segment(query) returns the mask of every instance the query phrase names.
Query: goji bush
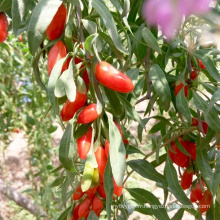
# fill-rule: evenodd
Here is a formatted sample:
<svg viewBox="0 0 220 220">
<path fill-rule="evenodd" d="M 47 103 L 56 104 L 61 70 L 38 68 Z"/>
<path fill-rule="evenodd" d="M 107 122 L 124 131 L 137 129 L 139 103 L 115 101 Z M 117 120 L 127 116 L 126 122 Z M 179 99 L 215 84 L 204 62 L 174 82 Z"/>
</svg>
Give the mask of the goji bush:
<svg viewBox="0 0 220 220">
<path fill-rule="evenodd" d="M 26 32 L 35 80 L 48 97 L 49 111 L 62 128 L 64 133 L 58 147 L 60 166 L 52 170 L 59 175 L 50 185 L 61 189 L 62 211 L 57 219 L 102 219 L 128 219 L 133 210 L 160 219 L 170 219 L 169 210 L 176 209 L 174 219 L 181 219 L 186 211 L 197 219 L 202 219 L 206 213 L 207 219 L 218 219 L 220 204 L 219 196 L 220 170 L 219 146 L 220 124 L 220 91 L 219 87 L 220 77 L 218 68 L 219 56 L 218 42 L 204 41 L 204 36 L 208 33 L 213 36 L 219 33 L 219 2 L 204 0 L 199 1 L 169 0 L 116 0 L 112 1 L 94 0 L 46 0 L 36 1 L 2 0 L 0 7 L 0 41 L 4 41 L 11 32 L 16 36 Z M 164 198 L 157 198 L 155 194 L 144 188 L 131 188 L 126 184 L 132 174 L 138 174 L 147 180 L 155 182 L 157 187 L 164 191 Z M 141 147 L 145 140 L 146 130 L 152 120 L 156 120 L 156 124 L 149 129 L 147 142 L 153 147 L 147 154 Z M 143 113 L 137 111 L 135 107 L 142 102 L 148 104 Z M 135 121 L 138 125 L 136 135 L 132 133 L 130 127 Z M 168 203 L 168 195 L 173 195 L 176 199 L 174 203 Z M 130 210 L 129 205 L 133 202 L 139 205 Z M 157 168 L 161 165 L 163 172 Z M 134 160 L 133 154 L 137 155 Z"/>
</svg>

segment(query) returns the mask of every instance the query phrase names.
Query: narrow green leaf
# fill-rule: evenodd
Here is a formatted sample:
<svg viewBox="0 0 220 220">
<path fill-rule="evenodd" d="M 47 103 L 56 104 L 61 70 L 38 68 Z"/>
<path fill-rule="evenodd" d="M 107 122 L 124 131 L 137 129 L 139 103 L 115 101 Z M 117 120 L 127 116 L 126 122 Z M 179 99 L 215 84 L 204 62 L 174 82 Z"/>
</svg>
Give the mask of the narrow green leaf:
<svg viewBox="0 0 220 220">
<path fill-rule="evenodd" d="M 70 102 L 74 102 L 76 97 L 76 87 L 74 79 L 75 73 L 72 71 L 74 70 L 73 65 L 73 58 L 70 62 L 69 67 L 67 71 L 68 71 L 68 74 L 65 82 L 64 83 L 66 94 L 67 97 Z"/>
<path fill-rule="evenodd" d="M 156 170 L 148 161 L 139 159 L 137 160 L 132 160 L 127 163 L 133 170 L 145 178 L 149 179 L 162 184 L 166 185 L 167 183 L 167 182 L 164 176 L 156 171 Z"/>
<path fill-rule="evenodd" d="M 84 10 L 84 6 L 81 0 L 67 0 L 70 2 L 74 5 L 78 7 L 83 11 Z"/>
<path fill-rule="evenodd" d="M 124 106 L 126 111 L 126 114 L 132 119 L 136 121 L 144 128 L 145 126 L 142 120 L 137 112 L 134 107 L 130 104 L 126 98 L 122 96 L 117 93 L 117 95 L 119 98 L 121 102 Z"/>
<path fill-rule="evenodd" d="M 177 174 L 175 169 L 169 156 L 167 156 L 167 159 L 165 167 L 166 178 L 168 183 L 169 188 L 171 192 L 179 202 L 180 202 L 184 205 L 189 205 L 191 206 L 192 204 L 184 192 L 178 180 Z"/>
<path fill-rule="evenodd" d="M 87 38 L 84 45 L 85 49 L 91 54 L 93 54 L 93 44 L 97 43 L 96 42 L 96 38 L 97 40 L 98 34 L 96 33 L 94 34 L 93 34 L 88 37 Z"/>
<path fill-rule="evenodd" d="M 118 186 L 122 185 L 125 172 L 126 164 L 126 153 L 124 144 L 120 133 L 118 129 L 113 121 L 109 115 L 108 114 L 109 130 L 109 140 L 110 144 L 109 148 L 110 159 L 112 170 L 113 175 L 116 183 L 117 183 Z"/>
<path fill-rule="evenodd" d="M 53 187 L 55 187 L 60 185 L 63 184 L 64 181 L 66 177 L 65 176 L 61 176 L 57 178 L 48 186 Z"/>
<path fill-rule="evenodd" d="M 64 168 L 70 171 L 75 171 L 74 162 L 73 164 L 73 159 L 74 151 L 76 151 L 76 143 L 74 142 L 73 135 L 73 124 L 71 123 L 69 123 L 66 129 L 60 142 L 59 151 L 59 159 L 62 164 Z"/>
<path fill-rule="evenodd" d="M 137 188 L 126 188 L 126 189 L 131 195 L 133 197 L 138 201 L 142 203 L 149 203 L 153 208 L 151 208 L 152 212 L 157 219 L 160 220 L 167 220 L 171 219 L 169 218 L 167 213 L 163 206 L 155 196 L 150 192 L 146 190 Z M 156 208 L 154 209 L 154 207 L 158 207 Z"/>
<path fill-rule="evenodd" d="M 94 211 L 90 211 L 88 218 L 88 220 L 99 220 L 98 216 L 96 215 Z"/>
<path fill-rule="evenodd" d="M 28 42 L 30 51 L 32 55 L 34 55 L 43 40 L 45 33 L 47 28 L 51 22 L 58 9 L 62 3 L 62 1 L 60 0 L 41 0 L 36 6 L 33 12 L 32 11 L 32 16 L 29 24 L 28 33 Z"/>
<path fill-rule="evenodd" d="M 197 148 L 201 150 L 203 149 L 207 149 L 207 148 L 215 135 L 216 132 L 209 128 L 206 135 L 205 136 L 200 142 L 197 146 Z"/>
<path fill-rule="evenodd" d="M 139 75 L 139 71 L 141 70 L 138 69 L 131 69 L 127 71 L 126 74 L 132 81 L 134 85 L 135 84 L 136 84 L 137 79 Z"/>
<path fill-rule="evenodd" d="M 111 218 L 111 211 L 112 199 L 114 188 L 113 180 L 113 176 L 111 167 L 110 162 L 110 158 L 108 158 L 108 159 L 104 174 L 104 187 L 106 195 L 106 210 L 108 218 L 108 220 L 112 219 Z"/>
<path fill-rule="evenodd" d="M 39 67 L 38 64 L 40 59 L 41 53 L 37 54 L 33 59 L 32 62 L 32 66 L 35 77 L 36 80 L 38 84 L 43 90 L 47 92 L 47 88 L 46 87 L 42 81 L 40 75 Z"/>
<path fill-rule="evenodd" d="M 187 120 L 191 125 L 192 121 L 192 120 L 190 111 L 188 105 L 188 103 L 185 97 L 184 92 L 184 86 L 177 95 L 176 98 L 176 106 L 178 110 Z"/>
<path fill-rule="evenodd" d="M 216 81 L 220 81 L 220 75 L 213 62 L 207 55 L 200 51 L 196 51 L 194 54 L 195 56 L 201 60 L 209 73 Z"/>
<path fill-rule="evenodd" d="M 142 35 L 145 41 L 150 48 L 152 48 L 152 49 L 160 54 L 162 54 L 161 50 L 157 41 L 157 40 L 148 28 L 145 27 L 142 31 Z"/>
<path fill-rule="evenodd" d="M 183 215 L 184 213 L 184 209 L 182 208 L 180 208 L 172 218 L 171 220 L 182 220 Z"/>
<path fill-rule="evenodd" d="M 74 138 L 77 139 L 81 137 L 87 132 L 91 125 L 92 124 L 82 124 L 77 128 L 78 129 L 74 131 Z"/>
<path fill-rule="evenodd" d="M 60 216 L 59 216 L 57 220 L 66 220 L 66 218 L 69 212 L 72 207 L 71 205 L 70 207 L 69 207 L 62 212 Z"/>
<path fill-rule="evenodd" d="M 218 151 L 217 154 L 217 161 L 214 174 L 214 179 L 212 189 L 213 187 L 213 194 L 215 195 L 218 189 L 220 182 L 220 151 Z"/>
<path fill-rule="evenodd" d="M 126 147 L 126 154 L 129 154 L 127 155 L 132 154 L 136 154 L 134 153 L 145 155 L 144 153 L 137 148 L 133 146 L 129 145 Z"/>
<path fill-rule="evenodd" d="M 152 82 L 154 88 L 162 103 L 162 108 L 164 108 L 167 112 L 169 109 L 169 108 L 171 100 L 171 94 L 169 86 L 164 73 L 160 67 L 159 65 L 155 64 L 150 67 L 149 75 Z"/>
<path fill-rule="evenodd" d="M 213 189 L 212 187 L 214 179 L 214 173 L 213 175 L 212 170 L 209 164 L 208 156 L 207 154 L 207 150 L 205 149 L 203 150 L 197 149 L 196 154 L 197 152 L 197 156 L 196 159 L 198 167 L 206 184 L 211 192 L 213 193 Z"/>
<path fill-rule="evenodd" d="M 207 110 L 207 112 L 209 112 L 216 102 L 220 100 L 220 87 L 213 95 L 209 103 Z"/>
<path fill-rule="evenodd" d="M 61 73 L 62 67 L 66 59 L 67 58 L 63 58 L 59 60 L 55 65 L 51 73 L 48 84 L 48 93 L 51 105 L 52 105 L 53 109 L 55 112 L 56 114 L 57 112 L 56 113 L 55 100 L 55 88 L 57 80 Z"/>
<path fill-rule="evenodd" d="M 13 0 L 12 3 L 12 27 L 14 35 L 17 36 L 19 34 L 18 31 L 20 26 L 24 20 L 25 16 L 28 15 L 30 9 L 34 6 L 34 2 L 29 0 Z"/>
<path fill-rule="evenodd" d="M 149 134 L 153 134 L 161 130 L 166 127 L 166 124 L 163 122 L 159 122 L 156 124 L 150 129 Z"/>
<path fill-rule="evenodd" d="M 117 96 L 116 92 L 105 87 L 104 86 L 104 90 L 107 97 L 109 101 L 109 103 L 113 112 L 116 116 L 120 116 L 124 113 L 124 109 L 122 104 L 120 102 L 119 98 Z"/>
<path fill-rule="evenodd" d="M 91 4 L 92 6 L 98 13 L 102 19 L 104 24 L 105 25 L 107 30 L 108 30 L 109 34 L 117 49 L 123 53 L 128 54 L 128 51 L 124 48 L 122 44 L 119 36 L 118 31 L 113 18 L 109 10 L 106 6 L 104 2 L 100 0 L 91 0 Z"/>
<path fill-rule="evenodd" d="M 120 14 L 122 14 L 123 10 L 118 0 L 110 0 L 112 4 L 113 4 Z"/>
<path fill-rule="evenodd" d="M 213 105 L 207 113 L 208 105 L 207 101 L 206 101 L 195 92 L 193 92 L 193 96 L 194 102 L 196 106 L 196 107 L 204 113 L 204 117 L 206 122 L 212 129 L 212 130 L 220 132 L 220 118 L 218 117 L 218 113 L 214 106 Z"/>
<path fill-rule="evenodd" d="M 12 4 L 12 0 L 3 0 L 3 1 L 0 6 L 0 12 L 6 11 L 6 10 L 11 8 Z"/>
<path fill-rule="evenodd" d="M 69 72 L 68 70 L 65 70 L 62 74 L 58 79 L 56 83 L 55 89 L 54 92 L 55 96 L 58 98 L 64 97 L 66 94 L 65 87 L 65 83 L 67 80 L 67 79 Z"/>
</svg>

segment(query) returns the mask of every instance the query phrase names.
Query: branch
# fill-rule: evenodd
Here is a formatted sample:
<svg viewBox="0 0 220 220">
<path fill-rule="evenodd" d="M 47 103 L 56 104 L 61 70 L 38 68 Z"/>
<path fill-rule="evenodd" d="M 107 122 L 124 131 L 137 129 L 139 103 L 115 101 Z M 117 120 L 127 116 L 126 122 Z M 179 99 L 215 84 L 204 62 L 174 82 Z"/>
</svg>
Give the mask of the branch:
<svg viewBox="0 0 220 220">
<path fill-rule="evenodd" d="M 18 192 L 9 186 L 5 184 L 5 183 L 1 178 L 0 180 L 0 192 L 10 199 L 14 201 L 18 205 L 25 209 L 31 213 L 35 216 L 37 217 L 42 216 L 47 216 L 46 212 L 44 210 L 37 206 L 27 197 Z"/>
</svg>

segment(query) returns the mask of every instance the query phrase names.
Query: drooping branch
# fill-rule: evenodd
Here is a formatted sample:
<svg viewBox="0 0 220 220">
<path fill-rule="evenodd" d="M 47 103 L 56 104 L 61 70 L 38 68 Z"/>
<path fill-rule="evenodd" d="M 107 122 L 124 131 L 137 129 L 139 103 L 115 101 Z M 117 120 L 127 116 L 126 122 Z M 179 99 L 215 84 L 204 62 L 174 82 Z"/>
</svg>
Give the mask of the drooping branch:
<svg viewBox="0 0 220 220">
<path fill-rule="evenodd" d="M 11 187 L 6 184 L 1 178 L 0 180 L 0 193 L 1 193 L 7 197 L 12 200 L 18 205 L 25 209 L 31 213 L 35 216 L 39 217 L 40 216 L 47 216 L 46 212 L 42 209 L 34 204 L 28 197 L 18 192 Z"/>
</svg>

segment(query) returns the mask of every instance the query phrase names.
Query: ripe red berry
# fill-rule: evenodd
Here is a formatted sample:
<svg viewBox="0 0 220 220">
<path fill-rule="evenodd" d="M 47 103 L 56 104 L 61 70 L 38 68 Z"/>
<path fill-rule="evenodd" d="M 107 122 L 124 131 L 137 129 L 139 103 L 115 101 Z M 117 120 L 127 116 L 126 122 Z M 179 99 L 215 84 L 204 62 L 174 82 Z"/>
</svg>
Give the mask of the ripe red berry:
<svg viewBox="0 0 220 220">
<path fill-rule="evenodd" d="M 61 5 L 58 9 L 58 10 L 53 18 L 53 19 L 48 27 L 46 31 L 46 33 L 48 37 L 51 41 L 56 39 L 60 37 L 62 34 L 64 30 L 67 13 L 67 10 L 63 3 Z"/>
<path fill-rule="evenodd" d="M 8 21 L 6 16 L 2 13 L 0 13 L 0 43 L 4 42 L 6 39 L 8 35 L 8 30 L 7 32 L 8 25 Z"/>
<path fill-rule="evenodd" d="M 100 183 L 97 189 L 97 191 L 102 198 L 106 199 L 106 195 L 103 183 Z"/>
<path fill-rule="evenodd" d="M 92 209 L 96 214 L 99 218 L 101 212 L 103 208 L 103 203 L 101 199 L 99 197 L 95 196 L 93 199 L 92 205 Z"/>
<path fill-rule="evenodd" d="M 93 197 L 95 195 L 97 188 L 98 187 L 93 187 L 89 188 L 86 192 L 87 196 L 89 197 Z"/>
<path fill-rule="evenodd" d="M 91 104 L 85 107 L 80 113 L 78 117 L 78 119 L 77 123 L 87 124 L 93 121 L 99 117 L 99 115 L 97 111 L 97 104 L 93 103 L 94 104 Z"/>
<path fill-rule="evenodd" d="M 96 151 L 95 154 L 96 160 L 98 165 L 99 175 L 101 182 L 103 182 L 104 178 L 105 166 L 106 168 L 107 160 L 105 155 L 105 151 L 103 147 L 101 146 L 99 146 Z"/>
<path fill-rule="evenodd" d="M 169 152 L 169 153 L 171 160 L 179 166 L 182 167 L 188 167 L 189 163 L 189 157 L 180 151 L 176 145 L 175 142 L 172 142 L 171 149 L 172 147 L 173 153 L 170 149 Z M 180 137 L 179 140 L 182 146 L 182 144 L 183 143 Z M 185 148 L 185 144 L 183 147 Z"/>
<path fill-rule="evenodd" d="M 78 212 L 79 219 L 80 218 L 81 218 L 85 216 L 86 216 L 89 211 L 92 204 L 93 198 L 94 197 L 89 197 L 87 196 L 80 205 Z"/>
<path fill-rule="evenodd" d="M 80 204 L 77 204 L 73 209 L 73 216 L 72 220 L 78 220 L 79 219 L 78 215 L 78 211 L 80 206 Z"/>
<path fill-rule="evenodd" d="M 201 69 L 206 69 L 206 68 L 201 60 L 199 60 L 200 65 Z"/>
<path fill-rule="evenodd" d="M 192 184 L 193 176 L 193 171 L 188 169 L 186 169 L 183 174 L 181 181 L 181 185 L 183 189 L 184 190 L 188 189 L 191 185 Z"/>
<path fill-rule="evenodd" d="M 208 128 L 208 124 L 204 121 L 202 121 L 202 125 L 205 135 L 207 132 Z M 198 126 L 199 124 L 198 119 L 196 118 L 192 118 L 192 122 L 191 126 Z"/>
<path fill-rule="evenodd" d="M 66 57 L 67 53 L 67 50 L 65 46 L 62 41 L 58 41 L 51 49 L 49 52 L 48 57 L 48 61 L 47 68 L 49 76 L 50 76 L 51 72 L 53 68 L 57 62 L 58 61 L 63 58 Z M 68 62 L 65 62 L 62 69 L 62 72 L 66 70 L 68 67 Z"/>
<path fill-rule="evenodd" d="M 81 159 L 85 159 L 86 158 L 91 146 L 92 130 L 91 126 L 89 129 L 82 137 L 78 138 L 77 143 L 77 147 L 79 155 Z"/>
<path fill-rule="evenodd" d="M 78 110 L 84 106 L 87 99 L 87 94 L 82 94 L 77 91 L 76 92 L 76 97 L 74 102 L 69 102 L 71 101 L 67 100 L 62 109 L 60 113 L 63 121 L 67 121 L 73 118 L 73 117 L 77 110 Z"/>
<path fill-rule="evenodd" d="M 194 80 L 198 77 L 198 72 L 199 71 L 195 70 L 191 72 L 190 77 L 193 81 Z"/>
<path fill-rule="evenodd" d="M 203 196 L 202 189 L 198 181 L 197 182 L 192 184 L 190 198 L 191 202 L 194 202 L 198 200 L 198 201 L 202 199 Z"/>
<path fill-rule="evenodd" d="M 185 86 L 182 84 L 184 83 L 179 83 L 181 84 L 175 85 L 175 95 L 176 97 L 179 92 L 183 87 L 184 86 L 184 92 L 185 97 L 188 97 L 188 86 L 187 85 Z"/>
<path fill-rule="evenodd" d="M 212 202 L 213 197 L 212 196 L 209 190 L 206 190 L 204 193 L 203 197 L 202 198 L 199 203 L 199 207 L 200 213 L 204 213 L 205 212 L 209 209 Z"/>
<path fill-rule="evenodd" d="M 99 82 L 103 85 L 113 90 L 118 92 L 125 93 L 131 92 L 134 88 L 134 86 L 132 80 L 126 75 L 118 70 L 113 66 L 107 62 L 103 61 L 101 61 L 102 65 L 100 65 L 99 61 L 96 66 L 96 77 Z"/>
</svg>

